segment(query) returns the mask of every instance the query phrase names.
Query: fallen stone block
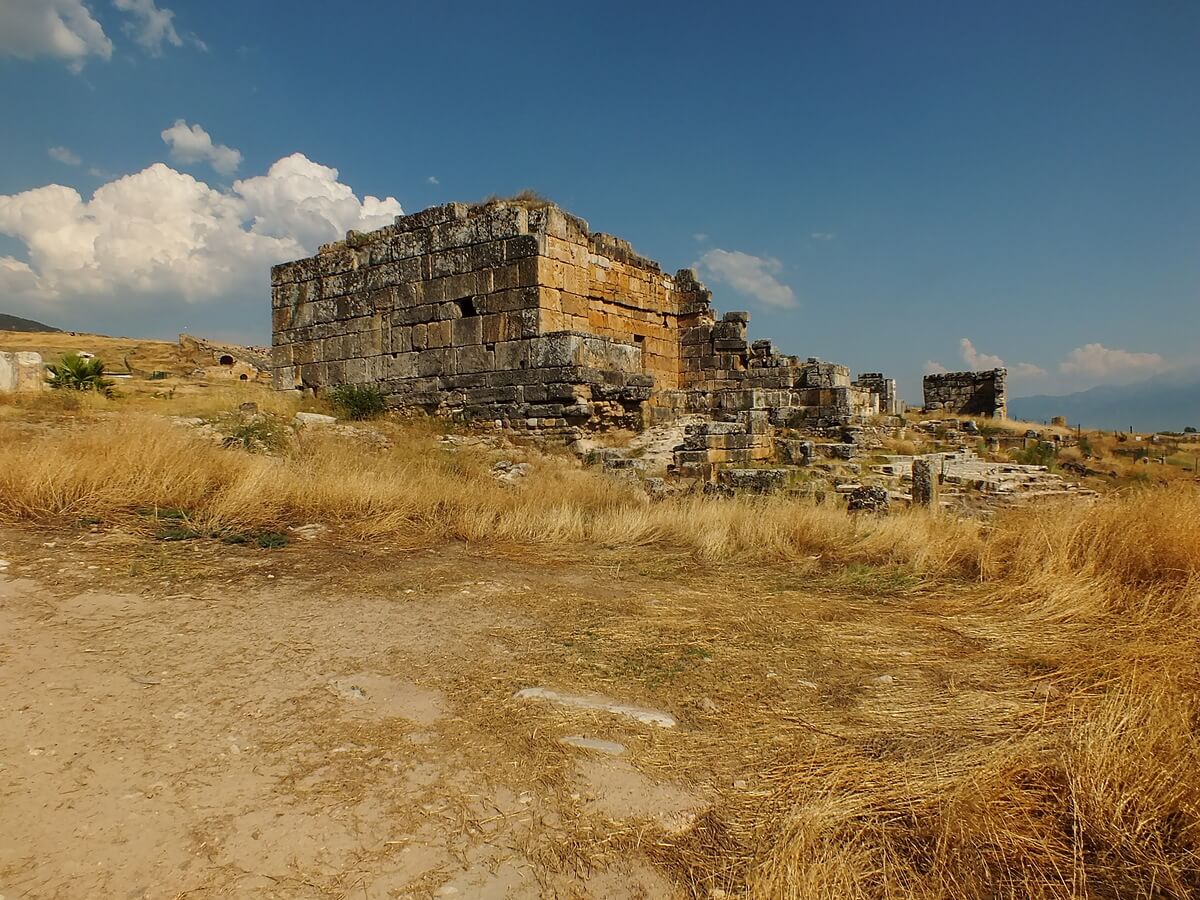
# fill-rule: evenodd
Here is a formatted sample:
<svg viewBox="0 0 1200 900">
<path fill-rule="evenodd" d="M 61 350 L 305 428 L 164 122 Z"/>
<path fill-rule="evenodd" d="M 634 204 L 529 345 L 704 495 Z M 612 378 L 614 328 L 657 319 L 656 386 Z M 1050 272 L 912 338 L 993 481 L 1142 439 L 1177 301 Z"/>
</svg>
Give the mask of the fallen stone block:
<svg viewBox="0 0 1200 900">
<path fill-rule="evenodd" d="M 326 426 L 336 424 L 337 420 L 335 417 L 322 414 L 306 412 L 298 412 L 293 417 L 292 424 L 296 426 Z"/>
</svg>

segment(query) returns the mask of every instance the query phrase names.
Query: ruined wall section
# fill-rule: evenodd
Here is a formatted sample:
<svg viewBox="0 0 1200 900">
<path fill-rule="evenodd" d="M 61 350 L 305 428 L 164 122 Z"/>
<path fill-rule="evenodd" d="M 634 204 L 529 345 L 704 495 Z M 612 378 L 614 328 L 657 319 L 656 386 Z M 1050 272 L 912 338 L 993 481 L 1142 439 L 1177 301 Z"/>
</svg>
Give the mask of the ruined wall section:
<svg viewBox="0 0 1200 900">
<path fill-rule="evenodd" d="M 396 218 L 394 225 L 323 246 L 317 255 L 272 269 L 273 341 L 272 374 L 276 387 L 322 390 L 343 384 L 378 384 L 395 407 L 413 407 L 470 421 L 491 421 L 509 427 L 562 431 L 643 425 L 647 410 L 660 421 L 682 412 L 723 413 L 769 408 L 775 425 L 868 416 L 879 410 L 879 394 L 852 384 L 846 367 L 779 354 L 769 341 L 747 341 L 748 313 L 733 312 L 716 321 L 710 294 L 688 269 L 669 276 L 621 239 L 589 231 L 587 223 L 552 205 L 499 201 L 479 206 L 451 204 Z"/>
<path fill-rule="evenodd" d="M 676 400 L 689 412 L 713 410 L 726 412 L 770 408 L 773 425 L 796 425 L 806 422 L 868 416 L 879 412 L 879 400 L 868 390 L 852 384 L 847 367 L 813 358 L 805 360 L 776 352 L 770 340 L 748 341 L 749 314 L 741 311 L 725 313 L 719 322 L 708 319 L 685 329 L 681 337 L 684 394 Z"/>
<path fill-rule="evenodd" d="M 317 256 L 273 268 L 273 377 L 276 387 L 320 390 L 341 384 L 380 384 L 392 405 L 521 427 L 567 431 L 607 424 L 639 428 L 642 408 L 656 382 L 676 386 L 680 380 L 678 333 L 681 319 L 707 307 L 707 293 L 686 278 L 683 291 L 652 262 L 636 255 L 625 241 L 588 232 L 587 223 L 551 206 L 536 208 L 501 203 L 478 207 L 452 204 L 397 218 L 393 226 L 323 246 Z"/>
<path fill-rule="evenodd" d="M 879 412 L 885 415 L 893 416 L 902 415 L 901 403 L 895 379 L 886 378 L 882 373 L 861 373 L 853 384 L 879 395 Z"/>
<path fill-rule="evenodd" d="M 923 380 L 924 407 L 926 411 L 942 411 L 963 415 L 975 415 L 1004 418 L 1007 414 L 1006 368 L 983 371 L 943 373 L 926 375 Z"/>
<path fill-rule="evenodd" d="M 569 330 L 632 343 L 641 350 L 644 372 L 654 377 L 658 389 L 676 389 L 681 385 L 682 368 L 680 348 L 680 332 L 708 309 L 709 294 L 686 269 L 673 278 L 664 274 L 657 263 L 635 253 L 628 242 L 603 233 L 589 234 L 583 221 L 567 216 L 568 224 L 579 224 L 566 230 L 565 237 L 547 236 L 545 256 L 539 260 L 539 283 L 542 288 L 540 325 L 542 333 Z M 546 211 L 549 216 L 566 215 L 553 207 Z M 533 218 L 530 225 L 538 227 L 537 218 Z"/>
</svg>

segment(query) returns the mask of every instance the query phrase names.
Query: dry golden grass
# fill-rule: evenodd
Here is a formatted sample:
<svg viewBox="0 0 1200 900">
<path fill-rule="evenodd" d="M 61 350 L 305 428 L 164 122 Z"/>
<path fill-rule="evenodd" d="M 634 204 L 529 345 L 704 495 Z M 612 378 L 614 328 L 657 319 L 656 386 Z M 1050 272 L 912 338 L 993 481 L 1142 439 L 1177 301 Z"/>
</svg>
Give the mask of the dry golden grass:
<svg viewBox="0 0 1200 900">
<path fill-rule="evenodd" d="M 797 729 L 805 740 L 774 738 L 759 749 L 766 789 L 727 798 L 683 835 L 659 837 L 652 852 L 699 891 L 718 884 L 767 898 L 1194 897 L 1200 890 L 1200 491 L 1183 485 L 1108 496 L 1091 505 L 1055 505 L 1007 512 L 989 524 L 905 512 L 884 518 L 852 518 L 840 510 L 780 499 L 719 501 L 691 498 L 651 503 L 634 487 L 554 457 L 536 457 L 534 473 L 516 486 L 499 485 L 489 474 L 493 456 L 483 449 L 444 447 L 428 427 L 381 425 L 394 445 L 379 451 L 331 434 L 302 434 L 294 449 L 276 458 L 222 449 L 150 415 L 124 413 L 37 433 L 0 423 L 0 522 L 64 526 L 82 519 L 137 522 L 136 509 L 154 506 L 185 510 L 199 529 L 244 531 L 327 521 L 353 536 L 434 542 L 456 540 L 493 544 L 505 551 L 600 547 L 644 560 L 659 549 L 774 577 L 827 579 L 856 565 L 912 575 L 938 609 L 988 634 L 995 654 L 1022 662 L 1044 693 L 1003 715 L 962 723 L 969 740 L 930 735 L 922 747 L 919 707 L 894 720 L 905 740 L 888 749 L 854 734 Z"/>
<path fill-rule="evenodd" d="M 110 521 L 153 506 L 184 510 L 199 527 L 216 531 L 276 528 L 313 521 L 333 522 L 361 537 L 393 535 L 423 539 L 546 545 L 585 543 L 628 548 L 663 546 L 688 549 L 705 559 L 840 563 L 904 564 L 919 572 L 941 574 L 972 570 L 978 555 L 979 526 L 917 515 L 858 521 L 836 512 L 777 498 L 723 503 L 694 498 L 652 504 L 637 486 L 586 471 L 564 458 L 542 457 L 534 475 L 516 487 L 501 484 L 489 476 L 491 457 L 481 449 L 450 450 L 436 442 L 436 433 L 421 425 L 383 426 L 394 443 L 389 451 L 372 451 L 353 439 L 320 433 L 302 434 L 294 451 L 282 457 L 234 453 L 199 439 L 191 431 L 153 416 L 126 413 L 82 423 L 70 432 L 54 430 L 33 436 L 0 433 L 0 520 L 57 523 L 87 518 Z"/>
</svg>

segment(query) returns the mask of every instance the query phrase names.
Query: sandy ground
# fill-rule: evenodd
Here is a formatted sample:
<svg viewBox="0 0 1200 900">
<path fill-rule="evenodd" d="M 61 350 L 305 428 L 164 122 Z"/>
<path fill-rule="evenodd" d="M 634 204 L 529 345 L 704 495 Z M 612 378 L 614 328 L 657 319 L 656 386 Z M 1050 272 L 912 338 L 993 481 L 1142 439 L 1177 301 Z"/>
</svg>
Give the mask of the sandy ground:
<svg viewBox="0 0 1200 900">
<path fill-rule="evenodd" d="M 598 558 L 525 561 L 463 548 L 342 547 L 327 534 L 273 552 L 209 542 L 160 543 L 113 531 L 62 536 L 0 530 L 0 689 L 0 896 L 13 898 L 400 897 L 668 897 L 689 895 L 683 876 L 655 849 L 732 792 L 756 790 L 756 759 L 812 738 L 812 727 L 877 730 L 892 743 L 928 747 L 953 736 L 954 725 L 930 729 L 940 712 L 994 719 L 1022 706 L 1026 684 L 1004 694 L 1017 675 L 988 657 L 986 644 L 904 605 L 888 613 L 889 640 L 880 640 L 878 597 L 807 597 L 785 576 L 752 584 L 689 580 L 687 563 L 629 566 Z M 574 709 L 512 696 L 527 686 L 606 697 L 669 715 L 674 728 L 598 709 Z"/>
</svg>

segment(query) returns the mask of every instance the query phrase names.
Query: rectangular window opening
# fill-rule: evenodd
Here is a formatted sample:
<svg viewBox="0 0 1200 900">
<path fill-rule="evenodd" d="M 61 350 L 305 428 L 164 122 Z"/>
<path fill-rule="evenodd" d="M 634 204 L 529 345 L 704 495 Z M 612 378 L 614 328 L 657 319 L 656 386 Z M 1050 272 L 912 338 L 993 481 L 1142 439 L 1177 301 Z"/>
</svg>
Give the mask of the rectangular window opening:
<svg viewBox="0 0 1200 900">
<path fill-rule="evenodd" d="M 462 317 L 469 317 L 479 315 L 475 305 L 475 297 L 467 297 L 453 301 L 458 308 Z"/>
</svg>

